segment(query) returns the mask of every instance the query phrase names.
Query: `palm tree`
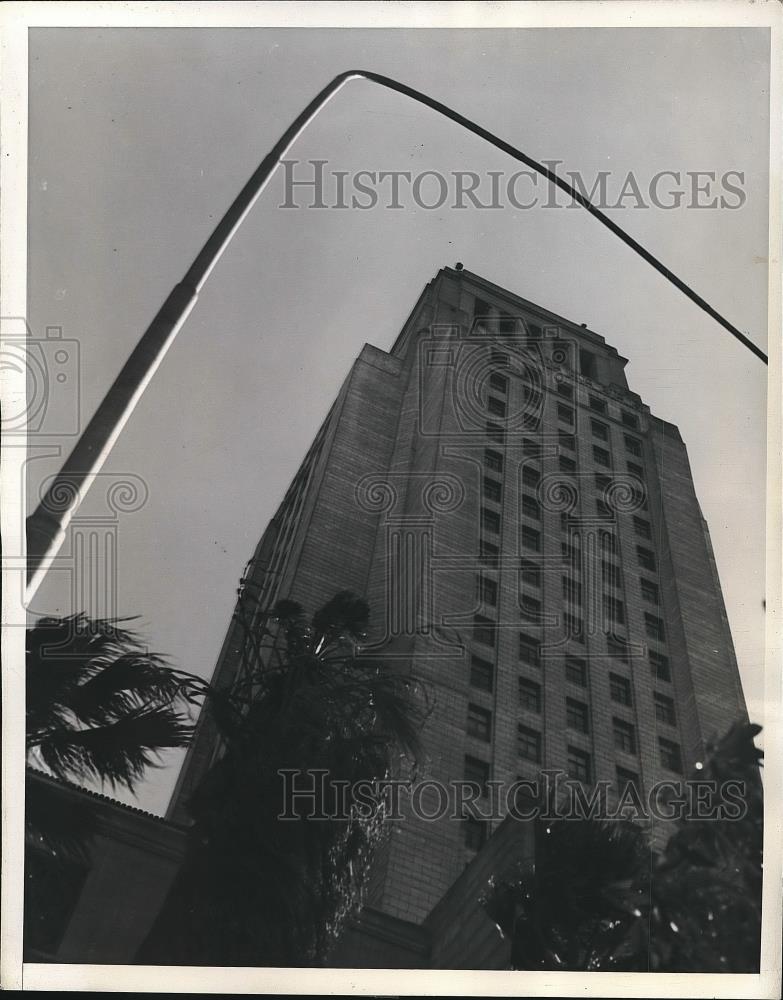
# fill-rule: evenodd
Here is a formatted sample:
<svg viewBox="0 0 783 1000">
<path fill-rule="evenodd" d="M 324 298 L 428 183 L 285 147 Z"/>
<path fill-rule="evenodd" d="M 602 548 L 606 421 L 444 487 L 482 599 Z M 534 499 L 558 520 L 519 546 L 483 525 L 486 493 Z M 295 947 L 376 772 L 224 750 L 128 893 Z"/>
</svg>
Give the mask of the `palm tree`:
<svg viewBox="0 0 783 1000">
<path fill-rule="evenodd" d="M 346 918 L 358 903 L 372 858 L 384 835 L 383 809 L 356 812 L 355 783 L 382 779 L 419 752 L 418 731 L 425 712 L 410 672 L 360 654 L 369 612 L 366 602 L 348 592 L 340 592 L 308 621 L 300 604 L 287 600 L 266 611 L 245 586 L 235 614 L 244 631 L 241 670 L 232 691 L 213 694 L 207 704 L 221 733 L 222 752 L 189 803 L 194 820 L 190 854 L 160 917 L 137 959 L 144 963 L 293 966 L 323 964 Z M 306 772 L 296 780 L 307 785 L 315 771 L 329 778 L 323 785 L 316 780 L 313 804 L 286 801 L 285 769 Z M 337 782 L 345 786 L 345 809 L 341 805 Z M 287 807 L 293 819 L 278 818 Z M 316 819 L 310 809 L 328 817 Z"/>
</svg>

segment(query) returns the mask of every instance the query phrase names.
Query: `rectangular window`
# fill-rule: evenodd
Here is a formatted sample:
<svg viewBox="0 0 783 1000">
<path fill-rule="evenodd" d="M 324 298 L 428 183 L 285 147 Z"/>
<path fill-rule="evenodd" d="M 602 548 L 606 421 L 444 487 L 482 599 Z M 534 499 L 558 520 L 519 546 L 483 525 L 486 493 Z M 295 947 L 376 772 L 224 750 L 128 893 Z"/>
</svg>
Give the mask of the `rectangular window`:
<svg viewBox="0 0 783 1000">
<path fill-rule="evenodd" d="M 562 577 L 562 591 L 564 600 L 576 604 L 580 604 L 582 598 L 581 583 L 569 577 Z"/>
<path fill-rule="evenodd" d="M 484 463 L 487 469 L 494 472 L 502 473 L 503 469 L 503 457 L 501 453 L 491 449 L 485 449 L 484 454 Z"/>
<path fill-rule="evenodd" d="M 541 513 L 539 504 L 535 498 L 527 494 L 523 494 L 521 500 L 522 512 L 525 516 L 540 519 Z"/>
<path fill-rule="evenodd" d="M 621 719 L 614 718 L 613 721 L 614 746 L 624 752 L 632 754 L 636 752 L 636 739 L 635 730 L 633 725 Z"/>
<path fill-rule="evenodd" d="M 531 595 L 525 594 L 520 595 L 520 608 L 525 618 L 533 622 L 538 622 L 541 614 L 541 601 Z"/>
<path fill-rule="evenodd" d="M 464 841 L 465 846 L 469 851 L 477 852 L 481 850 L 486 842 L 488 835 L 486 821 L 477 819 L 472 816 L 466 816 L 462 821 L 463 825 Z"/>
<path fill-rule="evenodd" d="M 497 512 L 484 508 L 482 511 L 482 530 L 495 534 L 499 534 L 501 521 L 500 516 Z"/>
<path fill-rule="evenodd" d="M 621 571 L 619 566 L 606 560 L 602 560 L 602 579 L 605 586 L 609 586 L 615 588 L 620 588 L 622 584 Z"/>
<path fill-rule="evenodd" d="M 616 770 L 616 786 L 618 795 L 621 796 L 626 792 L 627 786 L 632 785 L 638 792 L 639 788 L 639 777 L 637 773 L 617 765 Z"/>
<path fill-rule="evenodd" d="M 467 718 L 467 733 L 472 736 L 482 741 L 489 742 L 491 735 L 491 712 L 473 704 L 469 704 Z"/>
<path fill-rule="evenodd" d="M 490 421 L 487 421 L 486 428 L 487 436 L 493 441 L 500 444 L 503 444 L 505 440 L 505 429 L 500 425 Z"/>
<path fill-rule="evenodd" d="M 485 604 L 493 607 L 497 605 L 498 593 L 498 585 L 496 581 L 481 575 L 477 578 L 478 592 L 480 600 Z"/>
<path fill-rule="evenodd" d="M 474 655 L 471 657 L 470 678 L 470 683 L 472 687 L 488 692 L 492 692 L 494 680 L 494 668 L 492 663 Z"/>
<path fill-rule="evenodd" d="M 606 619 L 621 624 L 625 623 L 624 605 L 623 601 L 611 595 L 603 594 L 603 611 Z"/>
<path fill-rule="evenodd" d="M 531 666 L 540 667 L 541 662 L 540 655 L 540 644 L 538 640 L 525 634 L 521 633 L 519 637 L 519 657 L 520 661 Z"/>
<path fill-rule="evenodd" d="M 631 462 L 626 462 L 628 473 L 640 479 L 644 479 L 644 472 L 643 467 L 639 465 Z"/>
<path fill-rule="evenodd" d="M 627 411 L 623 410 L 621 414 L 622 423 L 626 426 L 634 429 L 638 429 L 639 424 L 637 416 Z"/>
<path fill-rule="evenodd" d="M 642 446 L 640 441 L 632 436 L 626 434 L 624 437 L 624 441 L 626 449 L 633 456 L 641 458 L 642 456 Z"/>
<path fill-rule="evenodd" d="M 579 353 L 580 373 L 584 376 L 593 380 L 597 379 L 597 360 L 595 355 L 585 349 L 580 349 Z"/>
<path fill-rule="evenodd" d="M 660 760 L 663 766 L 672 771 L 682 773 L 682 765 L 680 749 L 679 745 L 675 742 L 659 737 Z"/>
<path fill-rule="evenodd" d="M 598 492 L 603 493 L 608 489 L 612 481 L 612 477 L 610 475 L 603 473 L 595 473 L 594 476 L 595 487 Z"/>
<path fill-rule="evenodd" d="M 523 585 L 533 587 L 540 588 L 541 584 L 541 568 L 537 563 L 527 560 L 523 560 L 521 570 L 521 581 Z"/>
<path fill-rule="evenodd" d="M 501 502 L 502 488 L 501 483 L 488 477 L 483 477 L 483 493 L 485 498 L 494 502 Z"/>
<path fill-rule="evenodd" d="M 581 570 L 581 549 L 574 545 L 567 542 L 561 542 L 561 550 L 563 562 L 568 563 L 573 570 Z"/>
<path fill-rule="evenodd" d="M 496 640 L 496 625 L 494 621 L 482 615 L 476 614 L 473 621 L 473 640 L 494 648 Z"/>
<path fill-rule="evenodd" d="M 479 795 L 485 795 L 490 772 L 489 764 L 477 758 L 466 754 L 464 766 L 464 779 L 479 787 Z"/>
<path fill-rule="evenodd" d="M 508 378 L 504 375 L 498 372 L 494 372 L 490 375 L 489 382 L 490 389 L 497 391 L 502 394 L 506 394 L 508 389 Z"/>
<path fill-rule="evenodd" d="M 519 756 L 524 759 L 539 763 L 541 762 L 541 734 L 535 730 L 520 724 L 517 729 L 517 747 Z"/>
<path fill-rule="evenodd" d="M 539 684 L 526 678 L 519 677 L 519 701 L 522 708 L 535 713 L 541 713 L 541 688 Z"/>
<path fill-rule="evenodd" d="M 563 616 L 565 629 L 568 637 L 582 643 L 584 642 L 583 625 L 581 618 L 566 611 Z"/>
<path fill-rule="evenodd" d="M 653 551 L 645 547 L 637 546 L 636 548 L 638 564 L 643 568 L 652 571 L 656 571 L 656 561 Z"/>
<path fill-rule="evenodd" d="M 650 522 L 643 518 L 637 516 L 633 516 L 633 521 L 634 531 L 637 536 L 644 539 L 650 540 L 652 536 L 651 526 Z"/>
<path fill-rule="evenodd" d="M 486 319 L 490 314 L 490 307 L 487 302 L 480 298 L 476 297 L 474 300 L 474 319 Z"/>
<path fill-rule="evenodd" d="M 556 390 L 559 395 L 569 400 L 573 399 L 573 387 L 571 383 L 564 381 L 559 381 L 556 386 Z"/>
<path fill-rule="evenodd" d="M 657 585 L 651 581 L 641 578 L 640 581 L 640 586 L 642 598 L 646 601 L 655 605 L 660 605 L 660 600 L 659 589 Z"/>
<path fill-rule="evenodd" d="M 524 464 L 522 471 L 522 482 L 524 486 L 536 488 L 540 482 L 541 476 L 540 470 L 530 464 Z"/>
<path fill-rule="evenodd" d="M 489 396 L 487 403 L 488 412 L 497 417 L 506 417 L 506 402 L 494 396 Z"/>
<path fill-rule="evenodd" d="M 592 782 L 592 764 L 590 754 L 575 747 L 569 746 L 567 749 L 567 765 L 568 775 L 571 779 L 587 783 Z"/>
<path fill-rule="evenodd" d="M 515 317 L 501 313 L 499 318 L 498 329 L 500 335 L 511 335 L 515 333 L 517 328 L 517 321 Z"/>
<path fill-rule="evenodd" d="M 522 449 L 524 454 L 528 455 L 533 454 L 537 455 L 540 450 L 540 444 L 535 440 L 528 437 L 523 437 L 522 442 Z"/>
<path fill-rule="evenodd" d="M 566 698 L 566 718 L 568 727 L 580 732 L 589 733 L 589 723 L 588 708 L 586 704 L 571 698 Z"/>
<path fill-rule="evenodd" d="M 673 726 L 676 724 L 676 718 L 674 702 L 671 698 L 658 692 L 654 692 L 654 698 L 656 721 Z"/>
<path fill-rule="evenodd" d="M 627 706 L 632 704 L 631 684 L 630 680 L 614 673 L 610 673 L 609 676 L 611 700 Z"/>
<path fill-rule="evenodd" d="M 596 513 L 603 518 L 613 518 L 613 512 L 603 499 L 599 497 L 596 500 Z"/>
<path fill-rule="evenodd" d="M 598 397 L 591 395 L 589 397 L 589 405 L 590 409 L 597 413 L 606 414 L 607 410 L 606 402 Z"/>
<path fill-rule="evenodd" d="M 569 451 L 575 451 L 575 440 L 574 436 L 559 429 L 558 434 L 558 441 L 560 449 L 565 449 Z"/>
<path fill-rule="evenodd" d="M 652 674 L 656 679 L 664 681 L 671 681 L 671 674 L 669 657 L 650 649 L 648 655 Z"/>
<path fill-rule="evenodd" d="M 610 467 L 611 463 L 611 457 L 609 452 L 605 449 L 598 446 L 593 446 L 593 456 L 596 463 L 605 467 Z"/>
<path fill-rule="evenodd" d="M 575 460 L 568 456 L 560 454 L 558 461 L 560 471 L 567 474 L 574 474 L 577 468 Z"/>
<path fill-rule="evenodd" d="M 480 558 L 483 563 L 492 566 L 497 566 L 499 559 L 499 549 L 497 545 L 482 538 L 480 540 Z"/>
<path fill-rule="evenodd" d="M 645 629 L 648 637 L 656 641 L 661 642 L 665 642 L 665 627 L 662 619 L 649 613 L 645 613 Z"/>
<path fill-rule="evenodd" d="M 574 411 L 572 407 L 563 403 L 558 403 L 557 408 L 557 416 L 560 421 L 569 425 L 569 426 L 573 426 L 574 422 Z"/>
<path fill-rule="evenodd" d="M 609 429 L 607 425 L 595 419 L 591 419 L 592 436 L 599 440 L 606 442 L 609 440 Z"/>
<path fill-rule="evenodd" d="M 566 678 L 568 682 L 585 688 L 587 684 L 587 665 L 584 659 L 570 655 L 566 655 L 565 660 L 565 668 Z"/>
<path fill-rule="evenodd" d="M 535 551 L 540 551 L 541 547 L 541 539 L 540 532 L 524 524 L 521 530 L 521 538 L 523 547 Z"/>
<path fill-rule="evenodd" d="M 616 658 L 625 663 L 629 663 L 629 653 L 626 645 L 611 637 L 607 637 L 607 652 L 609 656 Z"/>
</svg>

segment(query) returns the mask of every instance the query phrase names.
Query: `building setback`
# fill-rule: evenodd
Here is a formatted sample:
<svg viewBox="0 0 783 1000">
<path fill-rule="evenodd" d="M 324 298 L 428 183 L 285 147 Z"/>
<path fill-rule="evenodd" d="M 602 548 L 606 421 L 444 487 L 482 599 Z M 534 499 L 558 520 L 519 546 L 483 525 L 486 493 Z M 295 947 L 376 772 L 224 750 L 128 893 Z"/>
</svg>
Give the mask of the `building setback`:
<svg viewBox="0 0 783 1000">
<path fill-rule="evenodd" d="M 390 353 L 365 344 L 253 557 L 249 572 L 267 607 L 284 596 L 315 610 L 338 590 L 349 589 L 367 598 L 372 616 L 371 647 L 412 667 L 433 691 L 435 707 L 425 727 L 425 777 L 511 783 L 555 768 L 588 785 L 605 780 L 616 790 L 631 782 L 645 795 L 656 781 L 686 775 L 703 756 L 707 741 L 747 715 L 706 523 L 695 495 L 686 449 L 676 427 L 654 416 L 626 384 L 625 359 L 600 336 L 461 269 L 445 268 L 426 286 Z M 388 949 L 395 940 L 407 957 L 427 953 L 417 934 L 437 922 L 450 889 L 480 867 L 503 821 L 425 820 L 407 814 L 396 826 L 373 879 L 366 920 L 383 922 L 387 951 L 345 954 L 343 964 L 393 964 Z M 185 821 L 188 796 L 215 752 L 215 735 L 202 719 L 174 794 L 168 818 Z M 231 626 L 216 669 L 215 683 L 229 686 L 238 667 L 239 631 Z"/>
</svg>

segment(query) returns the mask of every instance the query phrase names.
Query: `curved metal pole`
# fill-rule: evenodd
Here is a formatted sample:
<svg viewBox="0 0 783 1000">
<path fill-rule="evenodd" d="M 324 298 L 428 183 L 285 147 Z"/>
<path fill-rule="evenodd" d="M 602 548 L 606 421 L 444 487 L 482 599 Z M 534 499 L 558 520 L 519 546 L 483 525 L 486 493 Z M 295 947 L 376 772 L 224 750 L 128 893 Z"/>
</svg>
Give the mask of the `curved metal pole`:
<svg viewBox="0 0 783 1000">
<path fill-rule="evenodd" d="M 96 473 L 100 470 L 145 389 L 198 298 L 198 294 L 241 223 L 267 185 L 275 169 L 295 140 L 322 108 L 351 79 L 365 79 L 410 98 L 435 111 L 537 172 L 571 197 L 766 364 L 767 356 L 692 289 L 564 179 L 514 146 L 427 95 L 387 77 L 367 71 L 351 70 L 338 75 L 309 103 L 266 156 L 226 212 L 183 278 L 173 289 L 116 378 L 61 469 L 27 523 L 28 582 L 25 596 L 28 601 L 33 597 L 51 561 L 61 545 L 69 523 Z"/>
</svg>

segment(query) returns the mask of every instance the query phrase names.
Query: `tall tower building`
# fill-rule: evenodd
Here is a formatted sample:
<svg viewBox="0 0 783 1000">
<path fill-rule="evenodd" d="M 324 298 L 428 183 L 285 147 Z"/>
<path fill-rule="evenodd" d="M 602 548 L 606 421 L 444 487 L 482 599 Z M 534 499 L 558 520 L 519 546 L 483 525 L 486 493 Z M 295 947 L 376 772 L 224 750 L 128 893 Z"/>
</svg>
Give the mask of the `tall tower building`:
<svg viewBox="0 0 783 1000">
<path fill-rule="evenodd" d="M 617 789 L 633 783 L 644 795 L 656 781 L 685 775 L 704 754 L 705 742 L 747 714 L 707 528 L 694 491 L 686 449 L 676 427 L 653 415 L 625 381 L 625 360 L 601 336 L 462 269 L 445 268 L 427 285 L 390 352 L 365 344 L 255 553 L 250 573 L 268 605 L 288 596 L 313 611 L 341 588 L 366 596 L 372 612 L 371 646 L 412 665 L 434 694 L 434 709 L 425 727 L 426 777 L 503 782 L 537 778 L 542 768 L 559 769 L 586 785 L 605 780 Z M 411 925 L 423 923 L 499 824 L 495 821 L 406 818 L 395 830 L 379 866 L 369 902 L 375 911 Z M 170 816 L 182 818 L 189 792 L 214 753 L 214 738 L 206 721 L 200 726 L 173 798 Z M 230 684 L 238 665 L 239 633 L 230 628 L 217 666 L 216 683 Z"/>
</svg>

